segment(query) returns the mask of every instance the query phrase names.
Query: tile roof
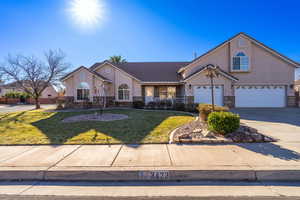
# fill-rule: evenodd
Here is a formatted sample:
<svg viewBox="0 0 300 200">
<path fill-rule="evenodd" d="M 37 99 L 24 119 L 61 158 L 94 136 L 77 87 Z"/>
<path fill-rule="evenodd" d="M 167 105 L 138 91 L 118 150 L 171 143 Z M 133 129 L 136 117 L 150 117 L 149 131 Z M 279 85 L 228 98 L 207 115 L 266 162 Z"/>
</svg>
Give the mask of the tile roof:
<svg viewBox="0 0 300 200">
<path fill-rule="evenodd" d="M 179 82 L 181 78 L 181 77 L 177 72 L 180 68 L 185 66 L 191 62 L 127 62 L 125 63 L 110 63 L 113 65 L 118 68 L 122 70 L 143 82 Z M 96 63 L 89 69 L 93 70 L 98 66 L 102 64 L 103 63 Z"/>
</svg>

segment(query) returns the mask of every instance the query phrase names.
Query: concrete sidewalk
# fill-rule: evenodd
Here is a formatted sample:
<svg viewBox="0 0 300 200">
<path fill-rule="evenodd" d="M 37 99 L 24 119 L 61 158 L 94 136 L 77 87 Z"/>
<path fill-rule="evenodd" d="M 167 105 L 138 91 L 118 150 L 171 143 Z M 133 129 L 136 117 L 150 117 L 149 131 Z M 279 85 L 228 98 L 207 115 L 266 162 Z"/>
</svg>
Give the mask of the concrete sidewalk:
<svg viewBox="0 0 300 200">
<path fill-rule="evenodd" d="M 26 199 L 30 200 L 35 199 L 52 199 L 98 199 L 111 199 L 118 200 L 122 199 L 126 200 L 133 199 L 158 199 L 162 200 L 197 199 L 221 199 L 219 200 L 234 199 L 246 200 L 255 199 L 300 199 L 300 182 L 295 182 L 291 183 L 285 182 L 217 182 L 207 181 L 203 182 L 120 182 L 0 182 L 0 199 Z"/>
<path fill-rule="evenodd" d="M 112 180 L 132 181 L 141 180 L 253 180 L 300 180 L 300 147 L 299 143 L 262 143 L 256 144 L 204 145 L 182 145 L 170 144 L 142 145 L 66 145 L 52 146 L 48 145 L 28 146 L 0 146 L 0 180 L 62 180 L 66 181 L 77 180 L 95 181 Z"/>
</svg>

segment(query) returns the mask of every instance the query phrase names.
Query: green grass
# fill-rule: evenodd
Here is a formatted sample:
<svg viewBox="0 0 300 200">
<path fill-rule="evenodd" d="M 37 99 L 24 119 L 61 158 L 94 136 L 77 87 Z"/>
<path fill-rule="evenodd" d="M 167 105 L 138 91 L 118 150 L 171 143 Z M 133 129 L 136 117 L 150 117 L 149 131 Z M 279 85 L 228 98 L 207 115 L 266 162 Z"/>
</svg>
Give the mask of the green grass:
<svg viewBox="0 0 300 200">
<path fill-rule="evenodd" d="M 4 114 L 0 114 L 0 144 L 92 144 L 141 143 L 167 143 L 169 138 L 169 134 L 173 129 L 194 119 L 192 116 L 182 113 L 169 111 L 148 111 L 128 109 L 129 110 L 109 110 L 104 112 L 124 114 L 128 115 L 129 119 L 108 122 L 92 121 L 86 121 L 70 123 L 61 123 L 61 120 L 67 117 L 83 114 L 93 113 L 96 111 L 72 112 L 45 112 L 40 110 L 19 112 Z"/>
</svg>

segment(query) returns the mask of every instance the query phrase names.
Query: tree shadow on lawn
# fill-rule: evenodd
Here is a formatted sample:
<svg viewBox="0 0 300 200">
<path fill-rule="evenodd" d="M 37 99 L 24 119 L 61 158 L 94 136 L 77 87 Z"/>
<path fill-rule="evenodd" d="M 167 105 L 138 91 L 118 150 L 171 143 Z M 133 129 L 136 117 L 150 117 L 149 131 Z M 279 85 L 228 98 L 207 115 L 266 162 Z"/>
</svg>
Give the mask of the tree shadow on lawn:
<svg viewBox="0 0 300 200">
<path fill-rule="evenodd" d="M 142 143 L 143 139 L 149 135 L 150 133 L 153 134 L 153 130 L 157 129 L 168 117 L 175 116 L 183 116 L 185 114 L 169 112 L 142 111 L 132 110 L 109 110 L 104 112 L 123 114 L 128 115 L 128 119 L 104 122 L 105 121 L 85 121 L 69 123 L 62 123 L 61 121 L 65 118 L 77 115 L 95 113 L 95 111 L 81 112 L 82 113 L 74 112 L 68 113 L 58 112 L 52 115 L 51 117 L 31 123 L 34 126 L 38 128 L 41 132 L 47 136 L 51 144 L 62 144 L 66 143 L 77 144 L 111 144 L 115 143 L 130 144 L 138 144 Z M 160 137 L 159 130 L 155 135 L 158 137 Z M 152 143 L 159 143 L 159 141 L 155 141 Z M 163 132 L 165 127 L 161 127 Z"/>
<path fill-rule="evenodd" d="M 242 144 L 237 144 L 237 146 L 241 147 L 250 151 L 254 152 L 267 156 L 272 156 L 272 157 L 280 159 L 290 161 L 288 160 L 300 161 L 300 153 L 293 150 L 291 150 L 279 145 L 276 143 L 240 143 Z"/>
</svg>

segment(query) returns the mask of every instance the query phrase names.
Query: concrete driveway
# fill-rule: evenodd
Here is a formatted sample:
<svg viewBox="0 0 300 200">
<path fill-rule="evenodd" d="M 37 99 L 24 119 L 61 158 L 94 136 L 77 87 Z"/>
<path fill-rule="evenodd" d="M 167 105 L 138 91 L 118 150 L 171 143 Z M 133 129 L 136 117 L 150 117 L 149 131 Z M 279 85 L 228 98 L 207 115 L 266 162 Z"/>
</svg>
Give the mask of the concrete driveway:
<svg viewBox="0 0 300 200">
<path fill-rule="evenodd" d="M 249 125 L 255 128 L 260 132 L 266 135 L 272 136 L 277 139 L 281 142 L 300 142 L 300 108 L 264 108 L 260 109 L 256 108 L 248 109 L 233 109 L 232 111 L 239 114 L 241 117 L 241 122 Z"/>
<path fill-rule="evenodd" d="M 12 112 L 23 111 L 35 109 L 35 105 L 12 105 L 0 104 L 0 113 L 5 113 Z M 46 109 L 52 109 L 56 108 L 56 105 L 54 104 L 46 104 L 44 105 L 45 104 L 41 105 L 41 108 Z"/>
</svg>

